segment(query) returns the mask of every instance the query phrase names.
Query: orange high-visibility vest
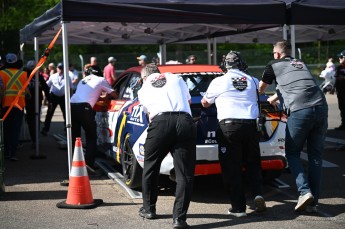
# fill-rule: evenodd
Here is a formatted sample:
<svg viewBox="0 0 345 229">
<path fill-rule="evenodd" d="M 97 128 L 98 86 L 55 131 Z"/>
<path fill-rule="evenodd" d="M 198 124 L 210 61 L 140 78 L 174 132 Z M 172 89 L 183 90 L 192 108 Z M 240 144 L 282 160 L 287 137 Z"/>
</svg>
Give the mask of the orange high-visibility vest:
<svg viewBox="0 0 345 229">
<path fill-rule="evenodd" d="M 2 106 L 5 107 L 9 107 L 16 97 L 23 86 L 27 80 L 27 73 L 28 72 L 17 69 L 11 68 L 6 68 L 0 71 L 0 77 L 2 78 L 4 85 L 4 96 L 2 102 Z M 26 106 L 25 105 L 25 93 L 22 93 L 18 101 L 18 105 L 22 107 Z"/>
</svg>

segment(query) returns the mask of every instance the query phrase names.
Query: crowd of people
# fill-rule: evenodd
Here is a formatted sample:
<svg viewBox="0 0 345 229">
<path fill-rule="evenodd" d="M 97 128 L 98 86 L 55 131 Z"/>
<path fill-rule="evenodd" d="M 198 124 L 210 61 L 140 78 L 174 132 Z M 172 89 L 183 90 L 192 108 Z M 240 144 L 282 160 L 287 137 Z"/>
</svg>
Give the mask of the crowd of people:
<svg viewBox="0 0 345 229">
<path fill-rule="evenodd" d="M 278 41 L 273 46 L 273 59 L 267 65 L 260 81 L 248 73 L 248 67 L 240 52 L 232 51 L 223 56 L 221 67 L 226 74 L 213 80 L 209 86 L 201 101 L 202 106 L 206 108 L 216 104 L 219 127 L 216 134 L 218 145 L 218 153 L 225 190 L 229 197 L 231 206 L 227 214 L 237 217 L 246 217 L 246 200 L 243 173 L 244 169 L 250 185 L 256 212 L 260 213 L 268 210 L 263 197 L 258 127 L 259 107 L 259 96 L 272 84 L 276 84 L 276 94 L 268 98 L 268 102 L 274 106 L 280 106 L 287 116 L 285 151 L 289 167 L 295 180 L 299 197 L 295 208 L 296 212 L 316 213 L 320 194 L 321 171 L 325 137 L 327 132 L 328 108 L 325 96 L 325 92 L 337 93 L 342 124 L 335 130 L 345 130 L 345 50 L 338 55 L 340 64 L 336 67 L 330 58 L 325 69 L 320 76 L 326 79 L 323 85 L 319 86 L 303 61 L 291 56 L 291 45 L 286 41 Z M 173 211 L 173 228 L 185 228 L 189 226 L 186 221 L 192 194 L 196 156 L 196 128 L 191 115 L 191 98 L 187 85 L 180 76 L 169 73 L 160 74 L 157 67 L 159 60 L 155 59 L 150 64 L 146 55 L 140 55 L 137 59 L 138 65 L 142 67 L 142 86 L 138 92 L 138 98 L 148 115 L 150 121 L 147 133 L 142 184 L 143 192 L 143 205 L 139 210 L 139 216 L 148 219 L 157 219 L 156 206 L 158 195 L 158 178 L 160 165 L 165 156 L 170 152 L 174 159 L 174 166 L 176 177 L 176 196 Z M 82 127 L 86 136 L 86 162 L 93 170 L 96 148 L 96 130 L 95 113 L 92 109 L 97 100 L 115 99 L 119 94 L 112 87 L 116 79 L 116 58 L 111 56 L 103 70 L 99 67 L 96 57 L 90 57 L 90 63 L 84 66 L 81 79 L 73 65 L 69 65 L 69 75 L 65 81 L 63 63 L 51 63 L 39 73 L 39 110 L 44 102 L 44 95 L 48 105 L 48 108 L 41 134 L 47 136 L 55 109 L 59 104 L 65 121 L 65 82 L 71 85 L 71 110 L 73 139 L 80 137 Z M 33 147 L 36 148 L 35 111 L 35 82 L 33 78 L 17 101 L 17 105 L 12 108 L 4 122 L 5 157 L 13 161 L 19 160 L 16 153 L 24 112 L 20 107 L 25 108 Z M 1 115 L 6 113 L 37 64 L 31 59 L 23 69 L 23 62 L 12 52 L 2 58 L 3 64 L 0 69 Z M 299 155 L 307 141 L 308 173 L 306 173 Z M 186 64 L 196 64 L 198 58 L 194 55 L 189 55 Z"/>
</svg>

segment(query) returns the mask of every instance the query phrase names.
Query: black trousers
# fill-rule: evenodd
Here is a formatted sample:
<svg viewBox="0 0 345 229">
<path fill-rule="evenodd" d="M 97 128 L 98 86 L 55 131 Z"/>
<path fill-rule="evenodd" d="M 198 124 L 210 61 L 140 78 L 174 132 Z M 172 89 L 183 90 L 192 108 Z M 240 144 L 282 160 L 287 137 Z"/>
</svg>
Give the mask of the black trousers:
<svg viewBox="0 0 345 229">
<path fill-rule="evenodd" d="M 146 142 L 144 146 L 145 153 L 142 188 L 143 194 L 143 207 L 147 210 L 155 211 L 158 194 L 158 180 L 161 162 L 170 151 L 174 159 L 174 166 L 176 177 L 176 187 L 175 200 L 173 212 L 173 218 L 178 218 L 186 221 L 186 216 L 189 206 L 193 189 L 194 174 L 196 157 L 196 127 L 191 116 L 187 113 L 174 113 L 168 114 L 166 113 L 155 117 L 149 125 Z"/>
<path fill-rule="evenodd" d="M 52 93 L 50 95 L 50 103 L 49 103 L 47 112 L 44 124 L 43 130 L 47 132 L 49 131 L 52 118 L 54 114 L 56 107 L 59 105 L 63 115 L 64 122 L 64 126 L 66 126 L 66 121 L 65 116 L 66 118 L 65 111 L 65 96 L 57 96 Z"/>
<path fill-rule="evenodd" d="M 27 99 L 26 100 L 26 104 L 25 108 L 26 112 L 26 120 L 28 127 L 32 143 L 36 144 L 36 123 L 35 104 L 35 98 L 31 97 L 33 98 Z M 42 100 L 39 100 L 39 113 L 41 110 L 42 104 Z M 39 124 L 40 126 L 40 121 Z M 38 119 L 39 121 L 39 118 Z"/>
<path fill-rule="evenodd" d="M 87 165 L 92 166 L 94 165 L 95 158 L 97 151 L 97 133 L 96 127 L 97 129 L 95 118 L 95 112 L 89 103 L 71 103 L 71 110 L 72 132 L 72 143 L 74 148 L 75 141 L 77 137 L 81 137 L 81 128 L 83 128 L 85 132 L 86 142 L 86 146 L 85 161 Z"/>
<path fill-rule="evenodd" d="M 342 87 L 339 86 L 336 88 L 337 90 L 338 106 L 340 111 L 341 121 L 341 125 L 345 125 L 345 85 L 343 82 Z"/>
<path fill-rule="evenodd" d="M 232 122 L 228 123 L 220 122 L 220 128 L 217 132 L 217 139 L 219 146 L 219 158 L 221 166 L 224 185 L 227 193 L 229 196 L 233 211 L 245 212 L 246 208 L 246 202 L 243 176 L 246 175 L 248 182 L 251 186 L 253 198 L 258 195 L 262 195 L 262 179 L 259 142 L 259 135 L 257 131 L 255 122 L 251 123 L 240 123 Z M 245 173 L 242 172 L 244 168 Z"/>
</svg>

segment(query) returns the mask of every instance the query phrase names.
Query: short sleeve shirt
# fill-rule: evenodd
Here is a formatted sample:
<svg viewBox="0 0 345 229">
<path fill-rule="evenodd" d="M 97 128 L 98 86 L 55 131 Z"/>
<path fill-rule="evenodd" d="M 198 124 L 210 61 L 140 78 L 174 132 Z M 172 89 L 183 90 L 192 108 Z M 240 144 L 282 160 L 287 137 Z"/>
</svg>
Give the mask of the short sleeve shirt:
<svg viewBox="0 0 345 229">
<path fill-rule="evenodd" d="M 187 86 L 184 80 L 178 75 L 170 73 L 166 73 L 162 74 L 158 73 L 154 73 L 149 76 L 146 79 L 138 93 L 138 97 L 140 102 L 149 113 L 150 120 L 159 113 L 161 112 L 182 111 L 191 114 L 190 106 L 188 101 L 191 99 Z"/>
<path fill-rule="evenodd" d="M 231 69 L 224 75 L 220 77 L 214 79 L 209 86 L 203 98 L 209 103 L 215 103 L 217 108 L 217 117 L 219 121 L 230 118 L 237 119 L 256 119 L 259 113 L 257 99 L 258 101 L 257 94 L 258 80 L 241 71 L 237 69 Z M 239 85 L 238 81 L 240 81 L 240 87 L 236 86 Z"/>
<path fill-rule="evenodd" d="M 113 90 L 106 80 L 102 77 L 100 77 L 93 75 L 89 75 L 81 80 L 78 84 L 76 92 L 75 92 L 71 98 L 71 103 L 88 103 L 93 107 L 99 98 L 99 97 L 103 91 L 104 92 L 111 93 Z"/>
</svg>

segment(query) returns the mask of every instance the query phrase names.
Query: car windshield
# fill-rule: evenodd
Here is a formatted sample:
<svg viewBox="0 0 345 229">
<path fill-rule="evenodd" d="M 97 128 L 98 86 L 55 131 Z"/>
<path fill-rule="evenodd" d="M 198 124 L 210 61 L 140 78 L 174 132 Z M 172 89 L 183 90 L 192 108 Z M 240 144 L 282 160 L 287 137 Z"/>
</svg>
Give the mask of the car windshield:
<svg viewBox="0 0 345 229">
<path fill-rule="evenodd" d="M 220 75 L 220 73 L 216 72 L 218 73 L 186 73 L 182 74 L 183 78 L 187 85 L 191 96 L 203 96 L 205 93 L 209 85 L 214 78 Z"/>
</svg>

